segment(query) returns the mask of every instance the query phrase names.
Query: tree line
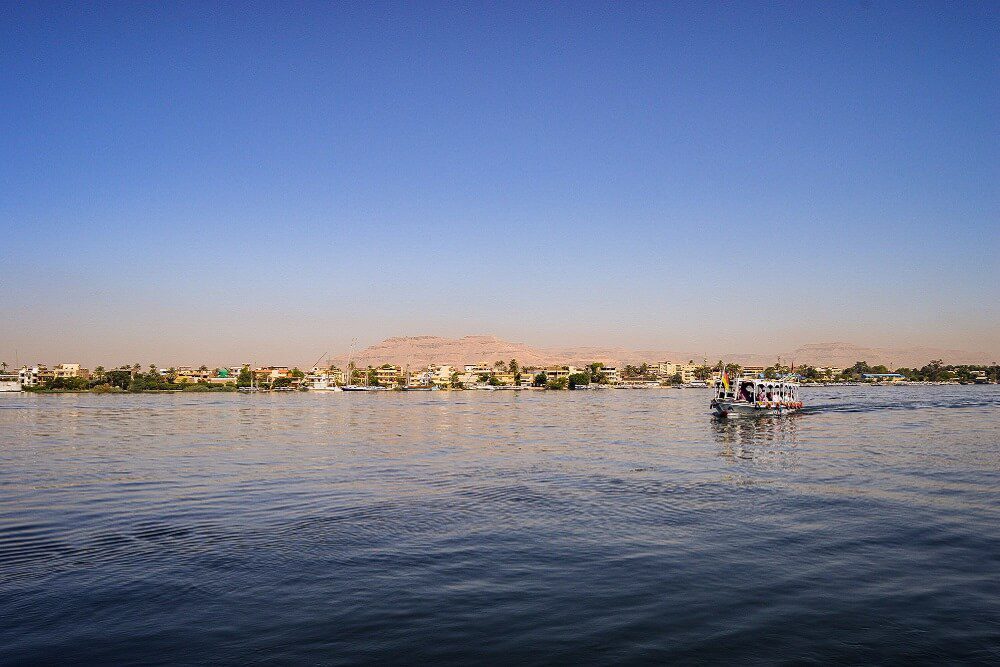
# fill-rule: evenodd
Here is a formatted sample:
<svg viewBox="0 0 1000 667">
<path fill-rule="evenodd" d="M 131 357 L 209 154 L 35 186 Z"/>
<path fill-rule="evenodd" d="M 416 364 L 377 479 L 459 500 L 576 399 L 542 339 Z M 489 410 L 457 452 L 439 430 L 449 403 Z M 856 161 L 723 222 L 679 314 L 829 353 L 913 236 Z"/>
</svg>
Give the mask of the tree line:
<svg viewBox="0 0 1000 667">
<path fill-rule="evenodd" d="M 58 377 L 48 379 L 34 387 L 24 387 L 28 391 L 70 391 L 119 392 L 171 391 L 236 391 L 236 381 L 220 384 L 210 384 L 206 382 L 190 382 L 178 375 L 176 369 L 172 368 L 161 374 L 157 366 L 152 363 L 144 373 L 139 363 L 131 366 L 125 365 L 109 370 L 101 366 L 96 367 L 89 378 L 79 377 Z M 205 365 L 198 370 L 205 372 L 209 370 Z"/>
</svg>

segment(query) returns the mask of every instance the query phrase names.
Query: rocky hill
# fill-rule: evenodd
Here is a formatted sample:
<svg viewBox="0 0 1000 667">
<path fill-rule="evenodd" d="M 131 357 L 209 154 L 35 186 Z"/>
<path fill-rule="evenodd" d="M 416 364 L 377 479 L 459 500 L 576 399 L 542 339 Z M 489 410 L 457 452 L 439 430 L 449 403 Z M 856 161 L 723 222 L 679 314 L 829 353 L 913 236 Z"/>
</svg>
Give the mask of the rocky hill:
<svg viewBox="0 0 1000 667">
<path fill-rule="evenodd" d="M 433 363 L 440 364 L 459 365 L 469 363 L 517 360 L 522 365 L 543 365 L 555 363 L 568 363 L 561 358 L 522 343 L 505 341 L 495 336 L 477 335 L 453 339 L 434 336 L 417 336 L 388 338 L 353 355 L 354 362 L 359 366 L 393 363 L 403 366 L 420 367 Z M 345 361 L 347 355 L 342 355 Z"/>
<path fill-rule="evenodd" d="M 512 342 L 490 335 L 474 335 L 455 339 L 433 336 L 414 336 L 389 338 L 355 353 L 352 358 L 357 365 L 362 366 L 391 363 L 403 366 L 420 367 L 433 363 L 454 365 L 515 359 L 523 366 L 578 365 L 598 361 L 610 364 L 638 364 L 644 362 L 668 360 L 680 362 L 694 360 L 699 364 L 704 358 L 712 362 L 722 358 L 746 365 L 769 365 L 775 362 L 777 355 L 764 355 L 751 353 L 683 352 L 664 350 L 631 350 L 619 347 L 573 347 L 543 348 L 531 346 L 521 342 Z M 858 361 L 866 361 L 872 365 L 884 364 L 893 368 L 902 366 L 919 367 L 934 359 L 942 359 L 947 363 L 984 363 L 991 361 L 965 351 L 923 347 L 892 349 L 866 347 L 843 342 L 809 344 L 781 354 L 782 361 L 823 366 L 849 366 Z M 348 356 L 344 353 L 335 360 L 344 365 Z"/>
</svg>

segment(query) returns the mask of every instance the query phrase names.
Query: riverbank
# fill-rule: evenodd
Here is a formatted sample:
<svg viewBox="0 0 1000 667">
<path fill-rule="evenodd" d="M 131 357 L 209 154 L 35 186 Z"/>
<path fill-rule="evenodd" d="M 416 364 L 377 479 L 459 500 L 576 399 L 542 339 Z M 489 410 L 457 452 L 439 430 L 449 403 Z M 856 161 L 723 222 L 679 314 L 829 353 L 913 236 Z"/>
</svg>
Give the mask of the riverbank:
<svg viewBox="0 0 1000 667">
<path fill-rule="evenodd" d="M 293 394 L 366 393 L 362 391 L 334 392 L 326 390 L 296 389 L 256 389 L 252 392 L 243 392 L 235 386 L 215 386 L 198 384 L 168 389 L 145 389 L 137 390 L 101 385 L 93 388 L 67 389 L 24 388 L 20 391 L 0 392 L 0 395 L 21 393 L 44 395 L 79 394 L 199 394 L 237 393 L 244 394 Z M 710 390 L 710 387 L 675 385 L 584 385 L 575 387 L 518 387 L 510 386 L 456 387 L 440 388 L 434 392 L 533 392 L 598 391 L 603 392 L 653 390 Z M 816 384 L 805 383 L 800 386 L 807 390 L 826 389 L 846 390 L 856 388 L 897 388 L 965 387 L 975 388 L 996 386 L 996 383 L 924 382 L 900 382 L 896 383 L 838 383 Z M 425 389 L 415 390 L 397 387 L 372 392 L 377 393 L 393 392 L 398 393 L 427 393 Z"/>
</svg>

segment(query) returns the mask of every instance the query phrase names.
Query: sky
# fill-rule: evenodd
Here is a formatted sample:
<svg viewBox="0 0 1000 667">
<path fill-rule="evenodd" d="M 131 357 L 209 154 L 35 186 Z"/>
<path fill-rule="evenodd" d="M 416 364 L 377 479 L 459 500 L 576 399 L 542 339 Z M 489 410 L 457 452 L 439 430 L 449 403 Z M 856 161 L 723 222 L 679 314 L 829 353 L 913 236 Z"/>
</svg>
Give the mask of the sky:
<svg viewBox="0 0 1000 667">
<path fill-rule="evenodd" d="M 302 363 L 391 336 L 492 334 L 537 345 L 612 345 L 640 348 L 771 353 L 809 342 L 846 341 L 879 347 L 940 346 L 1000 357 L 1000 48 L 1000 7 L 995 3 L 593 3 L 347 3 L 1 3 L 0 12 L 0 355 L 10 363 Z"/>
</svg>

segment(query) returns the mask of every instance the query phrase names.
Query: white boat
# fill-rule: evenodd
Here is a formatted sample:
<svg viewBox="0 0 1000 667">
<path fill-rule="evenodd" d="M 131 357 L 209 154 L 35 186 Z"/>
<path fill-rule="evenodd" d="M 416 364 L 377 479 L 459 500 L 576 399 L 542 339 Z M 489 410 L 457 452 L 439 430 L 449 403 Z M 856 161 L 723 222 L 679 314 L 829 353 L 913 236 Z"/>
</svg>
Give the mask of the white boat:
<svg viewBox="0 0 1000 667">
<path fill-rule="evenodd" d="M 22 387 L 19 375 L 15 374 L 2 374 L 0 377 L 0 392 L 18 392 L 22 391 Z"/>
<path fill-rule="evenodd" d="M 804 405 L 799 398 L 799 383 L 786 379 L 772 379 L 743 377 L 730 384 L 727 378 L 716 382 L 716 395 L 710 403 L 713 414 L 719 417 L 787 414 L 801 409 Z"/>
<path fill-rule="evenodd" d="M 315 374 L 306 376 L 309 390 L 313 391 L 328 392 L 339 392 L 343 391 L 341 387 L 337 385 L 335 380 L 329 374 Z"/>
</svg>

